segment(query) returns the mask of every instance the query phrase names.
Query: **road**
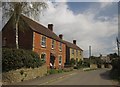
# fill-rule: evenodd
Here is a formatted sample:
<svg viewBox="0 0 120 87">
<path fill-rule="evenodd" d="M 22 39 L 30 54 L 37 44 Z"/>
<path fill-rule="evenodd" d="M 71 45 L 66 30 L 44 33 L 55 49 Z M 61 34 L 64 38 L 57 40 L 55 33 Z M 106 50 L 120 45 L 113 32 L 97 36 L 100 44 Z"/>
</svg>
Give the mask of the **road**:
<svg viewBox="0 0 120 87">
<path fill-rule="evenodd" d="M 109 74 L 109 70 L 107 69 L 98 69 L 100 70 L 86 71 L 83 72 L 79 71 L 73 73 L 68 76 L 59 78 L 60 79 L 53 81 L 44 83 L 41 85 L 116 85 L 116 83 L 111 80 L 110 79 L 108 75 Z"/>
</svg>

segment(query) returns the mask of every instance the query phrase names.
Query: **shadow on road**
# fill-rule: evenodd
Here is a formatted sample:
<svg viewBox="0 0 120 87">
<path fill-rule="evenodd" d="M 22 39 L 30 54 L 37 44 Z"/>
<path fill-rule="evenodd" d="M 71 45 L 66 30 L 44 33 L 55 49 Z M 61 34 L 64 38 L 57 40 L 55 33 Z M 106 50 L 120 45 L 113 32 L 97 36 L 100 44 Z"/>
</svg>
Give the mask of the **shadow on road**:
<svg viewBox="0 0 120 87">
<path fill-rule="evenodd" d="M 108 70 L 100 74 L 100 77 L 103 79 L 107 80 L 111 80 L 111 78 L 109 76 L 110 70 Z"/>
</svg>

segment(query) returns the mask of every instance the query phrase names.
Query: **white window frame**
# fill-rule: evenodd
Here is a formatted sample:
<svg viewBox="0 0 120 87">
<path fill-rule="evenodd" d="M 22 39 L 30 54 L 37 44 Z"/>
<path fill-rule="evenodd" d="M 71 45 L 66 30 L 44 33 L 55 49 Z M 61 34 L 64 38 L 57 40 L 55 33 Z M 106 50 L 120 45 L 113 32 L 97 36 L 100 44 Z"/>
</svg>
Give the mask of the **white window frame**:
<svg viewBox="0 0 120 87">
<path fill-rule="evenodd" d="M 41 45 L 42 47 L 46 47 L 46 43 L 47 41 L 46 40 L 47 40 L 47 37 L 43 36 L 41 37 Z M 43 39 L 43 38 L 45 38 Z M 44 40 L 45 39 L 45 40 Z"/>
<path fill-rule="evenodd" d="M 53 38 L 51 41 L 51 48 L 54 49 L 55 47 L 55 40 Z"/>
<path fill-rule="evenodd" d="M 58 61 L 59 65 L 62 65 L 62 55 L 59 55 L 58 57 Z"/>
<path fill-rule="evenodd" d="M 74 49 L 72 49 L 72 53 L 74 56 Z"/>
<path fill-rule="evenodd" d="M 63 43 L 59 42 L 59 51 L 62 51 L 62 44 Z"/>
<path fill-rule="evenodd" d="M 46 62 L 46 61 L 47 56 L 46 53 L 42 52 L 40 56 L 41 56 L 41 60 Z M 43 60 L 42 55 L 42 54 L 46 56 L 45 57 Z"/>
</svg>

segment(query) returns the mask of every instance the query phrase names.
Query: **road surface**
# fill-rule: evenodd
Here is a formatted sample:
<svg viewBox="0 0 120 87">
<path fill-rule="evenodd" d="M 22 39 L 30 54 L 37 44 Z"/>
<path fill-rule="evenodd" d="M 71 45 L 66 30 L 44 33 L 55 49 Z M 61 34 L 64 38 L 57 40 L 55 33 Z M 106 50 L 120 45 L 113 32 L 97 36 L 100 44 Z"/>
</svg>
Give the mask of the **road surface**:
<svg viewBox="0 0 120 87">
<path fill-rule="evenodd" d="M 84 71 L 80 72 L 82 71 L 77 71 L 73 73 L 68 76 L 64 77 L 61 77 L 57 80 L 49 82 L 42 83 L 41 85 L 116 85 L 116 82 L 114 82 L 110 79 L 108 75 L 109 75 L 109 70 L 107 69 L 100 69 L 96 70 L 88 71 Z"/>
</svg>

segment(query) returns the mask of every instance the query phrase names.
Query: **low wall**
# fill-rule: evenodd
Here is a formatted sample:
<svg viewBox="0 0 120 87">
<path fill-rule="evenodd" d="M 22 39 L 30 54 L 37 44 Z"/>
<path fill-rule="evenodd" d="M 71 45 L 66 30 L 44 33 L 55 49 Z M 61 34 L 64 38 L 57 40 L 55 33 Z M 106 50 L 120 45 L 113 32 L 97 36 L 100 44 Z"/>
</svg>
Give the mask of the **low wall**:
<svg viewBox="0 0 120 87">
<path fill-rule="evenodd" d="M 41 77 L 45 75 L 46 73 L 47 75 L 47 68 L 46 64 L 42 66 L 41 67 L 32 69 L 33 68 L 23 68 L 16 70 L 3 73 L 2 74 L 2 82 L 5 83 L 9 83 L 20 82 L 26 80 L 33 79 L 37 77 Z"/>
</svg>

